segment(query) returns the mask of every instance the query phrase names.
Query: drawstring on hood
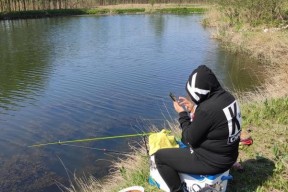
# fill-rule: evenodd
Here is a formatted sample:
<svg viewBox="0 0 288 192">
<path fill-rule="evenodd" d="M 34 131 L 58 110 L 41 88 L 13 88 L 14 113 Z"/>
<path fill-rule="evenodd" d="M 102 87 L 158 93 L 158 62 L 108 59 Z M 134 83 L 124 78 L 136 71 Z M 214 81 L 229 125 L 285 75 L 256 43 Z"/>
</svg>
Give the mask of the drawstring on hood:
<svg viewBox="0 0 288 192">
<path fill-rule="evenodd" d="M 214 73 L 207 66 L 203 65 L 201 65 L 191 73 L 187 82 L 186 86 L 186 90 L 190 97 L 194 103 L 199 104 L 210 97 L 213 93 L 221 88 L 221 86 Z"/>
</svg>

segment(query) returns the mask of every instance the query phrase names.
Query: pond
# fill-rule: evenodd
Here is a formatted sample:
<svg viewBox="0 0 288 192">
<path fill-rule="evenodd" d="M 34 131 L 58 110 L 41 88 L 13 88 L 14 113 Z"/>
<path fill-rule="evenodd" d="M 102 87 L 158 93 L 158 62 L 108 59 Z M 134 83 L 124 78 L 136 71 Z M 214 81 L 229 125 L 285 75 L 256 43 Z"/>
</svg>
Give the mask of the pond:
<svg viewBox="0 0 288 192">
<path fill-rule="evenodd" d="M 7 21 L 0 21 L 0 129 L 1 133 L 0 144 L 0 187 L 2 192 L 21 191 L 60 191 L 54 181 L 66 185 L 68 180 L 67 172 L 83 175 L 91 174 L 99 178 L 108 173 L 111 160 L 117 158 L 117 154 L 72 146 L 56 145 L 34 148 L 26 147 L 33 144 L 87 138 L 132 134 L 148 131 L 151 124 L 163 128 L 168 120 L 175 120 L 177 116 L 172 107 L 169 92 L 185 96 L 185 84 L 189 75 L 198 65 L 205 64 L 213 70 L 224 87 L 233 91 L 248 91 L 258 86 L 262 79 L 256 75 L 258 64 L 244 56 L 231 54 L 222 49 L 217 41 L 210 38 L 211 33 L 201 25 L 202 15 L 117 15 L 115 16 L 82 16 L 23 20 Z M 128 143 L 134 143 L 138 138 L 114 139 L 74 144 L 80 146 L 112 150 L 122 152 L 129 151 Z"/>
</svg>

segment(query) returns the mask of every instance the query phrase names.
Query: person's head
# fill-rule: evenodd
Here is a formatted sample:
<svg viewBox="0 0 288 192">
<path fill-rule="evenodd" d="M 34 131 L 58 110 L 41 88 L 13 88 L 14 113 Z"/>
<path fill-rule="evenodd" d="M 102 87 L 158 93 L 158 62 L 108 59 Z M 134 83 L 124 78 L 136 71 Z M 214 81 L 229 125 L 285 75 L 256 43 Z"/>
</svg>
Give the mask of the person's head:
<svg viewBox="0 0 288 192">
<path fill-rule="evenodd" d="M 201 65 L 191 73 L 188 80 L 186 84 L 186 90 L 191 99 L 194 103 L 198 104 L 209 98 L 213 93 L 221 88 L 221 86 L 214 73 L 207 66 L 203 65 Z"/>
</svg>

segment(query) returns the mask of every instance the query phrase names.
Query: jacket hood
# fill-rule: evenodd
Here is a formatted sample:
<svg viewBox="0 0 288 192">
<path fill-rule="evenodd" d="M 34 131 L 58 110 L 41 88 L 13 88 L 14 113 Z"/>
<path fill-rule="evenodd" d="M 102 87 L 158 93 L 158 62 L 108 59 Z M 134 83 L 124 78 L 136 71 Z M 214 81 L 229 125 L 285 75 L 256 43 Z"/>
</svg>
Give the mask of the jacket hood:
<svg viewBox="0 0 288 192">
<path fill-rule="evenodd" d="M 191 73 L 187 82 L 186 86 L 186 90 L 190 97 L 192 101 L 198 105 L 199 104 L 205 100 L 211 97 L 217 90 L 222 89 L 222 88 L 214 73 L 207 66 L 203 65 L 201 65 Z"/>
</svg>

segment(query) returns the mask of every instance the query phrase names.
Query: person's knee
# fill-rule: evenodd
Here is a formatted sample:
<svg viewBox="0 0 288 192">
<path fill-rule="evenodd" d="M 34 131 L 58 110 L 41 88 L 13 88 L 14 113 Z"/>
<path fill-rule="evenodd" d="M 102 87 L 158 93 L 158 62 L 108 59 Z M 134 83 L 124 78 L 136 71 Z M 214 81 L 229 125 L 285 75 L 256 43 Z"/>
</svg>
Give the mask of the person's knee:
<svg viewBox="0 0 288 192">
<path fill-rule="evenodd" d="M 155 163 L 158 164 L 160 160 L 160 156 L 161 156 L 159 153 L 159 149 L 154 155 L 155 159 Z"/>
<path fill-rule="evenodd" d="M 159 165 L 160 164 L 162 164 L 162 160 L 164 155 L 163 151 L 165 150 L 159 149 L 154 155 L 155 159 L 155 163 Z"/>
</svg>

